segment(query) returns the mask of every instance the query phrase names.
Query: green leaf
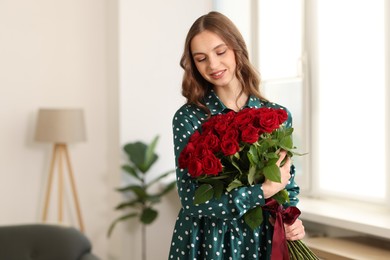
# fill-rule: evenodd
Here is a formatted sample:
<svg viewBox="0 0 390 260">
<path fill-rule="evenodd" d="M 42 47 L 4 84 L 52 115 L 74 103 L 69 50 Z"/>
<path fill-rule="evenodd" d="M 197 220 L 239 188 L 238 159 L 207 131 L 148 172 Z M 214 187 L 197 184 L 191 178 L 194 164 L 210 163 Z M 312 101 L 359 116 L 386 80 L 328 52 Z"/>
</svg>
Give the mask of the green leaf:
<svg viewBox="0 0 390 260">
<path fill-rule="evenodd" d="M 161 196 L 157 195 L 149 195 L 145 198 L 145 202 L 147 201 L 151 203 L 152 204 L 153 204 L 157 203 L 161 201 Z"/>
<path fill-rule="evenodd" d="M 238 187 L 244 186 L 243 185 L 241 181 L 237 179 L 235 179 L 228 185 L 229 186 L 225 189 L 229 192 L 234 189 Z"/>
<path fill-rule="evenodd" d="M 253 185 L 255 182 L 256 168 L 258 167 L 254 166 L 250 166 L 248 174 L 248 181 L 249 185 Z"/>
<path fill-rule="evenodd" d="M 196 204 L 200 204 L 205 202 L 213 198 L 214 194 L 214 190 L 212 185 L 210 184 L 203 184 L 197 188 L 195 192 L 195 197 L 193 203 Z"/>
<path fill-rule="evenodd" d="M 134 167 L 132 167 L 129 165 L 123 165 L 122 168 L 126 173 L 128 173 L 135 178 L 141 181 L 142 181 L 142 178 L 139 177 Z"/>
<path fill-rule="evenodd" d="M 267 165 L 263 170 L 263 173 L 266 179 L 270 180 L 271 181 L 281 183 L 281 175 L 279 167 L 275 164 L 271 165 Z"/>
<path fill-rule="evenodd" d="M 145 161 L 145 157 L 147 146 L 145 143 L 141 142 L 136 142 L 132 143 L 129 143 L 125 145 L 124 146 L 124 150 L 128 156 L 129 160 L 139 169 L 141 168 Z"/>
<path fill-rule="evenodd" d="M 258 207 L 256 207 L 247 211 L 244 215 L 244 220 L 247 225 L 253 230 L 260 226 L 263 221 L 263 218 L 262 209 L 259 205 Z"/>
<path fill-rule="evenodd" d="M 148 207 L 143 210 L 141 215 L 140 217 L 140 221 L 145 224 L 150 224 L 157 218 L 158 214 L 158 212 L 157 211 L 153 209 Z"/>
<path fill-rule="evenodd" d="M 237 163 L 236 161 L 232 160 L 231 163 L 238 171 L 242 174 L 241 168 Z"/>
<path fill-rule="evenodd" d="M 145 154 L 145 163 L 144 161 L 145 172 L 150 168 L 157 159 L 158 157 L 156 153 L 155 154 L 155 149 L 159 138 L 158 134 L 152 141 L 150 145 L 148 145 Z"/>
<path fill-rule="evenodd" d="M 122 192 L 127 192 L 131 191 L 135 193 L 139 198 L 145 198 L 147 195 L 145 188 L 141 187 L 143 186 L 135 185 L 130 185 L 125 187 L 117 189 L 117 191 Z"/>
<path fill-rule="evenodd" d="M 124 150 L 128 156 L 129 160 L 143 173 L 146 173 L 158 158 L 158 157 L 154 152 L 154 145 L 155 147 L 157 141 L 156 137 L 149 146 L 142 142 L 139 142 L 129 143 L 124 146 Z"/>
<path fill-rule="evenodd" d="M 289 198 L 287 190 L 284 189 L 280 191 L 271 197 L 274 198 L 279 204 L 283 205 L 282 204 L 289 202 Z"/>
<path fill-rule="evenodd" d="M 257 165 L 259 161 L 258 151 L 256 146 L 255 145 L 251 145 L 248 153 L 248 158 L 252 166 L 253 165 Z"/>
<path fill-rule="evenodd" d="M 224 183 L 222 181 L 216 180 L 213 182 L 214 196 L 214 197 L 218 199 L 222 196 L 224 189 Z"/>
<path fill-rule="evenodd" d="M 107 237 L 110 237 L 114 228 L 115 228 L 116 224 L 122 221 L 127 220 L 133 217 L 135 217 L 139 214 L 135 213 L 129 213 L 129 214 L 122 216 L 114 220 L 111 224 L 109 228 L 107 233 Z"/>
<path fill-rule="evenodd" d="M 270 152 L 272 153 L 268 153 L 264 156 L 268 159 L 277 159 L 280 157 L 274 152 Z"/>
<path fill-rule="evenodd" d="M 294 128 L 284 128 L 285 130 L 285 135 L 292 135 L 292 134 L 294 130 Z"/>
<path fill-rule="evenodd" d="M 292 149 L 293 148 L 293 144 L 292 137 L 290 136 L 286 136 L 282 138 L 280 142 L 280 146 L 284 148 Z"/>
<path fill-rule="evenodd" d="M 160 180 L 166 177 L 170 174 L 175 172 L 175 170 L 170 170 L 160 175 L 153 180 L 149 182 L 146 186 L 147 187 L 149 187 Z"/>
<path fill-rule="evenodd" d="M 138 199 L 133 199 L 133 200 L 121 203 L 118 205 L 117 205 L 115 209 L 118 210 L 128 207 L 133 207 L 137 205 L 138 204 L 142 204 L 142 202 Z"/>
</svg>

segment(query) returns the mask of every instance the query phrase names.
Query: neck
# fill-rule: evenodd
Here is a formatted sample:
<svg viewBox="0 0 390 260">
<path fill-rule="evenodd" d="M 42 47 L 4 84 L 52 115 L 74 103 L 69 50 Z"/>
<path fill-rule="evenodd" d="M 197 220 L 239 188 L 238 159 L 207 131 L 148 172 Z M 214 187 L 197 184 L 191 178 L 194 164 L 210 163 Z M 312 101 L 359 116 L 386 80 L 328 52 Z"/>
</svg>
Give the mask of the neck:
<svg viewBox="0 0 390 260">
<path fill-rule="evenodd" d="M 248 95 L 244 92 L 240 95 L 241 88 L 238 87 L 234 88 L 226 86 L 227 87 L 214 87 L 214 90 L 219 98 L 226 107 L 237 112 L 246 104 L 248 99 Z"/>
</svg>

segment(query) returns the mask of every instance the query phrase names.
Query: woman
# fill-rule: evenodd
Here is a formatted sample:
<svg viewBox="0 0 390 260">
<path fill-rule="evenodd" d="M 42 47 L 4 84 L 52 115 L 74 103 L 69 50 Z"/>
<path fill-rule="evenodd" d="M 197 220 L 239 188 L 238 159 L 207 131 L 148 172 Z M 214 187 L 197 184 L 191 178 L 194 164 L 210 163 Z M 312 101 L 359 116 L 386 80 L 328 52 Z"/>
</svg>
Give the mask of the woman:
<svg viewBox="0 0 390 260">
<path fill-rule="evenodd" d="M 182 86 L 182 94 L 188 101 L 174 114 L 173 123 L 175 156 L 177 166 L 179 155 L 193 133 L 200 128 L 202 123 L 212 116 L 233 111 L 237 112 L 246 107 L 269 107 L 286 109 L 277 104 L 269 102 L 260 94 L 259 88 L 260 80 L 258 75 L 248 59 L 248 52 L 242 36 L 233 23 L 225 16 L 217 12 L 211 12 L 195 20 L 186 37 L 184 52 L 180 63 L 184 71 Z M 197 205 L 193 203 L 194 191 L 198 187 L 196 181 L 189 176 L 187 170 L 178 168 L 176 172 L 177 178 L 178 191 L 182 205 L 173 234 L 169 259 L 270 259 L 273 229 L 272 220 L 266 212 L 262 226 L 252 231 L 244 222 L 242 217 L 248 209 L 265 204 L 265 200 L 285 188 L 289 191 L 290 205 L 295 206 L 298 201 L 299 188 L 294 181 L 294 168 L 291 164 L 291 160 L 287 158 L 285 164 L 280 168 L 282 180 L 280 184 L 268 180 L 261 184 L 248 187 L 239 187 L 228 193 L 223 194 L 220 199 L 212 199 L 205 203 Z M 301 220 L 297 220 L 291 225 L 285 225 L 286 239 L 291 240 L 303 239 L 305 232 Z M 287 153 L 281 152 L 277 166 L 284 158 Z M 287 126 L 291 127 L 291 116 L 288 112 Z"/>
</svg>

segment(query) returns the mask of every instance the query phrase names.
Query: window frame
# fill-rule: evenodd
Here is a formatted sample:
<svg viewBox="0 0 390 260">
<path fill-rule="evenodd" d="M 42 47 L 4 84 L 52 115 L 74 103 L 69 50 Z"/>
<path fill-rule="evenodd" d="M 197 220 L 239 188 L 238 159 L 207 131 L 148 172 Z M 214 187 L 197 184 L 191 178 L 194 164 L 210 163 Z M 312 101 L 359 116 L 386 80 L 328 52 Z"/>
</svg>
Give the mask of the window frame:
<svg viewBox="0 0 390 260">
<path fill-rule="evenodd" d="M 316 13 L 318 0 L 310 1 L 305 0 L 304 3 L 304 41 L 305 58 L 303 71 L 305 71 L 304 75 L 305 89 L 308 95 L 307 103 L 309 108 L 305 117 L 307 121 L 307 126 L 310 130 L 310 150 L 313 151 L 320 149 L 318 142 L 320 137 L 317 130 L 319 118 L 314 117 L 312 112 L 317 107 L 313 104 L 318 104 L 319 100 L 319 84 L 318 79 L 319 77 L 317 39 L 317 21 L 316 17 L 318 17 Z M 353 200 L 351 196 L 334 195 L 318 191 L 319 183 L 319 175 L 316 174 L 319 163 L 319 158 L 313 154 L 309 167 L 311 174 L 310 189 L 305 195 L 310 197 L 323 198 L 328 197 L 339 200 Z M 390 107 L 389 102 L 386 102 L 385 114 L 386 114 L 385 130 L 386 154 L 385 176 L 386 180 L 386 195 L 381 205 L 390 207 L 390 179 L 389 175 L 390 163 L 390 136 L 389 132 L 390 128 L 390 121 L 389 116 Z M 390 67 L 390 47 L 389 32 L 390 28 L 389 24 L 390 20 L 390 3 L 384 0 L 386 9 L 384 7 L 385 17 L 385 50 L 386 56 L 385 67 L 385 71 L 389 71 Z M 390 86 L 390 75 L 386 72 L 385 85 Z M 390 100 L 390 95 L 389 86 L 385 90 L 386 100 Z M 368 202 L 360 198 L 355 201 L 361 201 Z"/>
<path fill-rule="evenodd" d="M 304 142 L 309 153 L 307 156 L 310 159 L 305 160 L 303 165 L 304 175 L 300 182 L 302 190 L 302 195 L 313 197 L 322 197 L 324 194 L 317 192 L 318 182 L 319 177 L 316 173 L 316 168 L 319 163 L 319 159 L 314 154 L 318 146 L 318 141 L 320 137 L 315 130 L 318 125 L 318 120 L 312 112 L 318 102 L 318 69 L 317 30 L 317 16 L 315 12 L 319 0 L 303 0 L 302 7 L 302 13 L 303 17 L 302 22 L 302 59 L 301 57 L 302 74 L 300 78 L 302 79 L 302 99 L 304 103 L 302 109 L 302 120 L 304 120 Z M 246 37 L 252 62 L 255 67 L 259 67 L 259 62 L 258 58 L 259 50 L 259 40 L 258 25 L 260 21 L 258 10 L 260 4 L 258 0 L 250 0 L 250 9 L 246 9 L 250 18 L 249 29 L 246 29 Z M 385 36 L 386 56 L 385 67 L 386 71 L 390 71 L 390 5 L 389 1 L 385 1 Z M 386 206 L 390 207 L 390 134 L 386 134 L 385 138 L 386 146 L 386 162 L 385 170 L 386 180 Z M 390 132 L 390 102 L 386 102 L 386 133 Z M 386 100 L 390 100 L 390 73 L 386 73 L 385 85 L 387 86 L 386 91 Z M 224 1 L 214 0 L 214 7 L 224 4 L 234 8 L 235 3 L 232 1 Z M 332 196 L 336 199 L 340 199 L 349 200 L 349 197 Z M 297 80 L 297 78 L 281 79 L 282 81 L 291 80 Z M 223 7 L 227 10 L 230 7 Z"/>
</svg>

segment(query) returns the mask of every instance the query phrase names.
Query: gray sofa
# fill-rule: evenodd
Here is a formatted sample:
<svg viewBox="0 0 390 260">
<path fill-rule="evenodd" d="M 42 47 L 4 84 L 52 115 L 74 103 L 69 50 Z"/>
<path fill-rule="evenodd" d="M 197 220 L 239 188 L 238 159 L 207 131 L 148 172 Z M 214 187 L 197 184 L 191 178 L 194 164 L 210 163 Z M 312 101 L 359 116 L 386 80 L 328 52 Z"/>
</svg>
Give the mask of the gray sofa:
<svg viewBox="0 0 390 260">
<path fill-rule="evenodd" d="M 24 225 L 0 226 L 0 260 L 98 260 L 100 259 L 91 253 L 91 244 L 87 237 L 79 231 L 72 227 L 68 227 L 55 225 L 37 224 L 28 224 Z"/>
</svg>

